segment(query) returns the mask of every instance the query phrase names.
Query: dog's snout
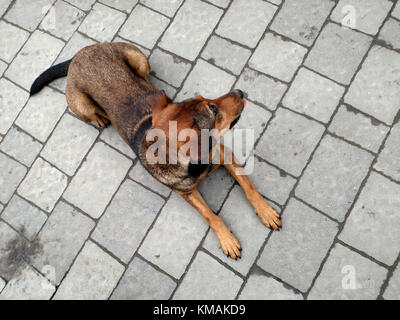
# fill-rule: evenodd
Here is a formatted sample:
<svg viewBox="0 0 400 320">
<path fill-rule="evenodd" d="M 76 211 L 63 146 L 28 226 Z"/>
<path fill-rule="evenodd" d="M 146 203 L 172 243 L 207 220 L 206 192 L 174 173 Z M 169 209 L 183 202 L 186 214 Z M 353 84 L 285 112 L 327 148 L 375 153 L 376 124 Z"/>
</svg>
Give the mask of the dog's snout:
<svg viewBox="0 0 400 320">
<path fill-rule="evenodd" d="M 244 98 L 244 94 L 243 91 L 239 90 L 241 89 L 237 89 L 233 91 L 242 99 Z"/>
</svg>

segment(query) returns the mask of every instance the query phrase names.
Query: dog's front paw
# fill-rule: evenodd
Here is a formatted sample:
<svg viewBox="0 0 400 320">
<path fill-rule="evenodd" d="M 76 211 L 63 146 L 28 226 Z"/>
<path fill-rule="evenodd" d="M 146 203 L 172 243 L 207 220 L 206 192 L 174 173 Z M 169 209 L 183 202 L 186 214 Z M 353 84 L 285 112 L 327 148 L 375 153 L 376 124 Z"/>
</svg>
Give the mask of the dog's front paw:
<svg viewBox="0 0 400 320">
<path fill-rule="evenodd" d="M 231 233 L 229 229 L 227 229 L 217 234 L 223 253 L 229 257 L 236 260 L 237 258 L 241 258 L 241 246 L 239 242 L 235 236 Z"/>
<path fill-rule="evenodd" d="M 264 199 L 261 197 L 254 206 L 257 215 L 258 215 L 262 222 L 265 226 L 275 230 L 279 230 L 282 226 L 282 224 L 279 213 L 266 203 Z"/>
</svg>

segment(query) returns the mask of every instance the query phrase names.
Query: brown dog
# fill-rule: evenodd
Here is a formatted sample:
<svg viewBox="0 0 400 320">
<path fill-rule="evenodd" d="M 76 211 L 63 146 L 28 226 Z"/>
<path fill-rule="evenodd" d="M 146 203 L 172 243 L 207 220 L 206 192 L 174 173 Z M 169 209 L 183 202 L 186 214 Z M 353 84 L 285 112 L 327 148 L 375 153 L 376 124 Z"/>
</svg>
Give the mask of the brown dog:
<svg viewBox="0 0 400 320">
<path fill-rule="evenodd" d="M 175 164 L 167 163 L 172 155 L 168 152 L 169 148 L 165 148 L 167 164 L 150 164 L 146 157 L 146 153 L 152 144 L 146 138 L 147 132 L 152 128 L 161 129 L 168 136 L 170 121 L 176 120 L 178 133 L 189 127 L 200 136 L 200 129 L 229 129 L 238 119 L 244 107 L 243 93 L 239 90 L 235 90 L 215 100 L 209 100 L 199 96 L 174 104 L 163 91 L 159 91 L 151 85 L 148 79 L 150 67 L 147 59 L 139 49 L 132 45 L 121 43 L 103 43 L 84 48 L 75 55 L 73 59 L 48 69 L 36 79 L 31 89 L 31 95 L 39 91 L 44 85 L 57 78 L 67 75 L 66 97 L 70 108 L 85 122 L 94 122 L 103 128 L 111 121 L 112 125 L 135 152 L 143 165 L 155 178 L 178 193 L 204 217 L 219 239 L 222 251 L 233 259 L 241 257 L 241 247 L 238 241 L 221 219 L 211 211 L 197 189 L 200 182 L 222 164 L 233 176 L 243 189 L 248 199 L 265 226 L 278 230 L 281 225 L 279 214 L 267 203 L 256 189 L 247 176 L 236 174 L 240 166 L 232 155 L 233 161 L 225 162 L 223 157 L 230 151 L 222 145 L 219 153 L 220 165 L 185 163 L 179 162 Z M 203 151 L 199 145 L 199 159 L 203 157 L 205 152 L 210 153 L 210 149 Z M 177 151 L 181 149 L 184 142 L 177 142 Z M 174 142 L 167 140 L 167 145 Z"/>
</svg>

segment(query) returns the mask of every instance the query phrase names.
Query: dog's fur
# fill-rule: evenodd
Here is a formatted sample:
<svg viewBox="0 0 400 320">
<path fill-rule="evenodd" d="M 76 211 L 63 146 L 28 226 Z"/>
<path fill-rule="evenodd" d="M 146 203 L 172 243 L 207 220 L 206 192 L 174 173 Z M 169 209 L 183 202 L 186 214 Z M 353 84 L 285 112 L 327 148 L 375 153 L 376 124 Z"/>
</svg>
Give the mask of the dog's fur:
<svg viewBox="0 0 400 320">
<path fill-rule="evenodd" d="M 151 145 L 146 139 L 146 134 L 149 129 L 156 128 L 164 131 L 168 138 L 169 121 L 176 120 L 178 133 L 190 127 L 200 136 L 200 129 L 228 129 L 237 121 L 244 107 L 243 93 L 239 90 L 235 90 L 215 100 L 209 100 L 200 96 L 188 99 L 180 103 L 173 103 L 163 91 L 159 91 L 149 83 L 150 66 L 147 59 L 139 49 L 132 45 L 124 43 L 103 43 L 87 47 L 78 52 L 72 60 L 53 67 L 43 73 L 32 85 L 31 94 L 36 93 L 51 80 L 67 74 L 66 99 L 71 110 L 86 122 L 94 122 L 103 128 L 110 122 L 120 135 L 133 149 L 143 165 L 152 176 L 178 193 L 204 217 L 217 235 L 224 253 L 234 259 L 241 257 L 241 247 L 239 242 L 219 217 L 211 211 L 196 188 L 200 182 L 220 166 L 209 164 L 193 164 L 189 161 L 181 161 L 176 164 L 150 164 L 146 158 L 146 152 Z M 224 155 L 231 151 L 222 145 L 219 155 L 221 164 L 229 171 L 241 186 L 262 222 L 268 227 L 278 230 L 281 226 L 279 214 L 270 206 L 265 201 L 247 177 L 236 173 L 240 166 L 232 155 L 233 163 L 224 163 Z M 198 146 L 199 161 L 209 150 L 203 150 Z M 172 156 L 166 147 L 165 151 L 167 160 Z M 185 142 L 178 142 L 177 149 L 181 148 Z M 174 143 L 167 140 L 167 144 Z"/>
</svg>

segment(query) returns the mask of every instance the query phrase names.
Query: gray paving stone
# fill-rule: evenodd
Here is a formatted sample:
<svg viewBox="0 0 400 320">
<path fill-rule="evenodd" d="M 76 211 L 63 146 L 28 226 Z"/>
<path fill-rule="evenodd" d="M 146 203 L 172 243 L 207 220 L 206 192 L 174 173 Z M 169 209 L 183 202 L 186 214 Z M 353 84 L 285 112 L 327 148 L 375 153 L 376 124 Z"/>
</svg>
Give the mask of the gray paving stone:
<svg viewBox="0 0 400 320">
<path fill-rule="evenodd" d="M 206 232 L 208 225 L 198 212 L 174 192 L 162 210 L 153 227 L 150 231 L 139 249 L 139 254 L 149 261 L 153 263 L 177 279 L 181 277 L 190 261 L 195 251 Z"/>
<path fill-rule="evenodd" d="M 47 215 L 37 208 L 33 206 L 23 199 L 16 195 L 15 194 L 4 211 L 1 216 L 3 220 L 7 222 L 27 238 L 31 241 L 33 240 L 47 219 Z"/>
<path fill-rule="evenodd" d="M 144 46 L 150 49 L 152 49 L 159 38 L 169 23 L 169 19 L 164 16 L 153 11 L 141 5 L 137 5 L 132 12 L 124 25 L 119 33 L 119 35 L 127 39 Z"/>
<path fill-rule="evenodd" d="M 4 288 L 6 284 L 4 280 L 1 278 L 0 279 L 0 294 Z"/>
<path fill-rule="evenodd" d="M 250 276 L 241 293 L 238 298 L 241 300 L 304 300 L 301 294 L 295 292 L 291 289 L 287 287 L 273 278 L 260 274 L 254 273 L 250 275 Z"/>
<path fill-rule="evenodd" d="M 170 84 L 176 87 L 180 86 L 185 78 L 191 67 L 191 65 L 183 60 L 173 56 L 158 49 L 155 49 L 150 57 L 149 62 L 151 66 L 152 73 L 160 79 L 165 81 Z"/>
<path fill-rule="evenodd" d="M 18 193 L 24 198 L 33 202 L 39 207 L 47 212 L 51 212 L 53 210 L 54 206 L 64 191 L 67 185 L 67 176 L 51 165 L 47 162 L 40 158 L 38 158 L 35 162 L 24 180 L 18 188 Z"/>
<path fill-rule="evenodd" d="M 259 0 L 251 0 L 247 1 L 233 0 L 233 1 L 218 27 L 216 33 L 226 38 L 228 38 L 252 48 L 256 46 L 267 26 L 272 19 L 277 9 L 277 7 L 267 2 Z"/>
<path fill-rule="evenodd" d="M 190 73 L 183 86 L 176 98 L 177 101 L 182 101 L 188 98 L 201 95 L 206 98 L 216 98 L 229 92 L 232 86 L 235 81 L 235 77 L 216 67 L 203 60 L 199 59 L 193 69 Z"/>
<path fill-rule="evenodd" d="M 342 222 L 351 206 L 363 180 L 366 176 L 373 159 L 372 155 L 360 149 L 338 139 L 327 135 L 321 142 L 303 176 L 295 192 L 297 196 L 321 211 Z"/>
<path fill-rule="evenodd" d="M 392 12 L 392 16 L 398 18 L 396 19 L 400 19 L 400 4 L 399 1 Z"/>
<path fill-rule="evenodd" d="M 104 214 L 100 220 L 91 237 L 98 243 L 114 254 L 124 262 L 128 263 L 140 244 L 150 226 L 164 203 L 163 199 L 157 195 L 130 180 L 126 180 L 122 185 Z"/>
<path fill-rule="evenodd" d="M 229 5 L 230 1 L 231 0 L 209 0 L 207 1 L 215 5 L 220 7 L 225 8 Z"/>
<path fill-rule="evenodd" d="M 159 90 L 164 90 L 164 91 L 169 98 L 173 99 L 177 91 L 176 89 L 163 81 L 158 79 L 153 76 L 150 75 L 150 81 L 154 87 L 158 89 Z"/>
<path fill-rule="evenodd" d="M 160 43 L 160 47 L 189 60 L 193 61 L 199 53 L 211 33 L 217 24 L 222 14 L 222 10 L 204 2 L 193 0 L 186 0 L 162 38 Z"/>
<path fill-rule="evenodd" d="M 291 199 L 283 214 L 283 220 L 284 228 L 279 232 L 274 232 L 266 245 L 262 254 L 259 259 L 257 264 L 266 271 L 274 275 L 303 292 L 307 291 L 310 285 L 338 230 L 337 224 L 295 199 Z M 305 263 L 298 263 L 302 261 Z"/>
<path fill-rule="evenodd" d="M 25 264 L 19 268 L 8 283 L 0 295 L 0 300 L 49 300 L 55 291 L 56 289 L 49 281 L 30 266 L 27 264 Z"/>
<path fill-rule="evenodd" d="M 348 140 L 354 142 L 371 151 L 378 152 L 383 140 L 388 132 L 389 128 L 382 124 L 376 122 L 360 113 L 351 109 L 346 108 L 346 106 L 341 106 L 334 118 L 329 128 L 329 130 L 339 136 L 343 137 Z"/>
<path fill-rule="evenodd" d="M 0 77 L 1 77 L 7 68 L 8 66 L 6 63 L 0 60 Z"/>
<path fill-rule="evenodd" d="M 139 161 L 136 164 L 129 173 L 129 177 L 137 182 L 138 182 L 165 197 L 166 197 L 171 193 L 171 189 L 163 184 L 157 180 L 151 175 L 148 172 Z"/>
<path fill-rule="evenodd" d="M 98 142 L 88 155 L 86 160 L 72 180 L 64 195 L 65 199 L 78 207 L 91 216 L 96 219 L 100 217 L 106 206 L 124 178 L 133 162 L 101 142 Z"/>
<path fill-rule="evenodd" d="M 95 0 L 66 0 L 64 1 L 68 2 L 73 5 L 85 11 L 87 11 L 91 9 L 93 4 L 97 1 Z"/>
<path fill-rule="evenodd" d="M 115 148 L 129 157 L 133 159 L 137 158 L 134 152 L 130 146 L 125 142 L 115 129 L 111 126 L 105 129 L 104 129 L 100 137 L 101 141 L 102 140 L 111 146 Z"/>
<path fill-rule="evenodd" d="M 385 291 L 382 297 L 386 300 L 398 300 L 400 295 L 400 269 L 399 264 L 390 279 L 389 284 Z"/>
<path fill-rule="evenodd" d="M 375 299 L 379 296 L 380 289 L 386 277 L 387 271 L 386 269 L 367 259 L 345 247 L 340 244 L 336 244 L 330 253 L 328 258 L 323 267 L 322 271 L 318 277 L 308 297 L 311 300 L 370 300 Z"/>
<path fill-rule="evenodd" d="M 400 227 L 400 218 L 398 214 L 398 209 L 400 205 L 400 199 L 398 196 L 400 192 L 400 185 L 393 182 L 377 173 L 372 172 L 357 201 L 347 220 L 344 228 L 339 236 L 342 241 L 364 252 L 382 262 L 391 265 L 395 262 L 399 253 L 399 248 L 400 234 L 397 232 Z"/>
<path fill-rule="evenodd" d="M 37 30 L 30 37 L 9 67 L 5 74 L 8 78 L 28 90 L 31 86 L 34 80 L 45 70 L 52 64 L 63 47 L 65 43 L 41 31 Z"/>
<path fill-rule="evenodd" d="M 288 92 L 283 100 L 283 105 L 297 112 L 306 114 L 320 121 L 327 123 L 330 119 L 344 93 L 345 88 L 305 68 L 302 68 L 297 75 Z"/>
<path fill-rule="evenodd" d="M 251 54 L 250 50 L 234 44 L 224 39 L 217 36 L 212 36 L 209 41 L 207 45 L 201 55 L 205 59 L 210 62 L 218 66 L 229 70 L 238 76 L 240 74 L 247 61 Z"/>
<path fill-rule="evenodd" d="M 377 162 L 373 167 L 400 182 L 400 124 L 398 124 L 393 127 L 384 147 L 379 156 Z"/>
<path fill-rule="evenodd" d="M 189 270 L 177 290 L 173 297 L 174 300 L 188 299 L 211 300 L 229 300 L 234 299 L 238 292 L 243 281 L 243 280 L 231 271 L 227 269 L 214 259 L 202 251 L 199 251 Z"/>
<path fill-rule="evenodd" d="M 395 49 L 399 50 L 400 48 L 400 22 L 394 19 L 390 18 L 385 24 L 381 30 L 381 31 L 379 35 L 379 39 L 385 41 L 385 43 Z"/>
<path fill-rule="evenodd" d="M 204 242 L 203 247 L 224 262 L 245 276 L 247 275 L 257 256 L 261 247 L 270 231 L 270 229 L 266 228 L 255 213 L 253 208 L 246 198 L 244 193 L 240 186 L 235 186 L 231 192 L 228 198 L 223 206 L 219 215 L 238 239 L 243 249 L 241 259 L 236 260 L 226 257 L 222 251 L 217 237 L 214 232 L 210 230 Z"/>
<path fill-rule="evenodd" d="M 29 33 L 26 31 L 18 28 L 4 21 L 0 21 L 0 32 L 2 36 L 0 39 L 0 58 L 9 63 L 11 62 L 16 54 L 29 37 Z"/>
<path fill-rule="evenodd" d="M 167 300 L 170 296 L 177 285 L 172 279 L 160 272 L 139 258 L 135 257 L 132 261 L 111 297 L 112 300 Z"/>
<path fill-rule="evenodd" d="M 336 2 L 329 0 L 307 0 L 303 1 L 289 0 L 284 2 L 284 3 L 278 14 L 271 25 L 271 29 L 282 35 L 286 36 L 295 41 L 307 46 L 312 45 L 315 39 L 316 39 L 323 24 Z"/>
<path fill-rule="evenodd" d="M 111 295 L 112 291 L 117 284 L 124 271 L 124 267 L 122 265 L 92 242 L 88 241 L 79 255 L 65 278 L 58 289 L 54 297 L 55 300 L 102 300 L 106 299 Z"/>
<path fill-rule="evenodd" d="M 180 6 L 183 1 L 184 0 L 171 0 L 167 2 L 168 1 L 160 0 L 140 0 L 140 2 L 147 6 L 152 8 L 170 17 L 172 17 L 176 12 Z"/>
<path fill-rule="evenodd" d="M 72 6 L 64 1 L 58 0 L 55 4 L 49 11 L 46 16 L 41 23 L 40 28 L 49 32 L 55 36 L 63 39 L 67 41 L 72 35 L 76 30 L 85 17 L 85 13 L 77 8 Z"/>
<path fill-rule="evenodd" d="M 270 123 L 266 131 L 260 140 L 256 148 L 256 154 L 260 156 L 264 159 L 295 176 L 299 176 L 304 168 L 312 152 L 315 148 L 321 137 L 324 131 L 324 127 L 318 123 L 296 114 L 286 109 L 278 109 L 274 118 Z"/>
<path fill-rule="evenodd" d="M 342 24 L 342 25 L 356 29 L 372 35 L 376 34 L 382 24 L 393 4 L 390 0 L 340 0 L 333 12 L 331 16 L 332 20 Z M 354 27 L 353 25 L 347 21 L 352 18 L 353 13 L 355 21 Z"/>
<path fill-rule="evenodd" d="M 98 130 L 78 119 L 66 113 L 62 118 L 41 153 L 41 156 L 61 170 L 70 176 L 74 175 L 80 164 L 99 134 Z"/>
<path fill-rule="evenodd" d="M 94 222 L 61 200 L 57 205 L 50 217 L 43 228 L 40 232 L 35 243 L 42 249 L 32 257 L 32 262 L 35 267 L 46 275 L 52 283 L 58 285 L 61 281 L 69 269 L 79 251 L 88 237 L 90 232 L 94 227 Z M 47 275 L 45 271 L 50 271 Z"/>
<path fill-rule="evenodd" d="M 124 11 L 127 13 L 129 13 L 131 12 L 133 7 L 137 4 L 138 0 L 101 0 L 100 2 L 107 5 L 119 10 Z"/>
<path fill-rule="evenodd" d="M 264 37 L 261 41 L 249 62 L 250 67 L 270 75 L 287 82 L 291 81 L 294 74 L 302 62 L 304 57 L 307 52 L 307 49 L 293 42 L 283 39 L 279 36 L 271 33 L 266 33 Z"/>
<path fill-rule="evenodd" d="M 30 98 L 26 106 L 17 119 L 15 123 L 20 127 L 40 141 L 45 142 L 64 112 L 67 104 L 64 95 L 59 93 L 52 89 L 48 88 L 44 88 L 41 92 Z"/>
<path fill-rule="evenodd" d="M 0 3 L 0 16 L 2 16 L 6 11 L 13 0 L 5 0 Z"/>
<path fill-rule="evenodd" d="M 114 9 L 112 9 L 97 2 L 93 7 L 89 14 L 80 26 L 79 31 L 86 34 L 90 37 L 100 42 L 104 42 L 111 41 L 116 33 L 124 22 L 126 18 L 126 14 Z"/>
<path fill-rule="evenodd" d="M 57 64 L 65 61 L 70 59 L 83 48 L 92 45 L 96 43 L 95 41 L 77 32 L 75 32 L 71 38 L 61 52 L 54 64 Z"/>
<path fill-rule="evenodd" d="M 24 0 L 16 0 L 10 9 L 5 16 L 5 19 L 30 31 L 34 31 L 48 11 L 51 7 L 55 0 L 38 0 L 34 1 Z"/>
<path fill-rule="evenodd" d="M 275 110 L 278 104 L 287 88 L 286 84 L 284 84 L 276 80 L 270 78 L 256 71 L 246 68 L 245 68 L 240 77 L 235 87 L 236 87 L 247 93 L 248 98 L 256 102 L 264 105 L 271 110 Z"/>
<path fill-rule="evenodd" d="M 24 106 L 27 100 L 28 100 L 29 94 L 15 85 L 9 81 L 2 78 L 0 81 L 0 116 L 0 134 L 6 134 L 9 129 L 17 116 Z"/>
<path fill-rule="evenodd" d="M 36 157 L 42 148 L 42 144 L 38 142 L 28 135 L 23 132 L 17 127 L 12 127 L 2 141 L 0 145 L 0 150 L 8 154 L 25 165 L 27 166 L 31 166 Z"/>
<path fill-rule="evenodd" d="M 279 5 L 281 4 L 282 0 L 267 0 L 270 2 L 274 4 Z"/>
<path fill-rule="evenodd" d="M 263 161 L 261 161 L 257 158 L 254 158 L 254 168 L 252 173 L 248 175 L 259 192 L 266 197 L 276 202 L 281 205 L 284 205 L 297 180 L 291 177 Z"/>
<path fill-rule="evenodd" d="M 400 98 L 400 54 L 388 49 L 378 46 L 374 46 L 369 53 L 367 58 L 352 84 L 345 98 L 345 102 L 367 113 L 388 124 L 392 124 L 396 115 L 400 108 L 398 102 Z"/>
<path fill-rule="evenodd" d="M 0 153 L 0 202 L 7 203 L 23 178 L 27 172 L 26 168 L 14 160 L 10 158 L 2 153 Z"/>
<path fill-rule="evenodd" d="M 372 38 L 350 29 L 345 28 L 329 22 L 324 28 L 305 62 L 306 66 L 343 84 L 349 84 L 358 67 L 371 44 Z"/>
</svg>

